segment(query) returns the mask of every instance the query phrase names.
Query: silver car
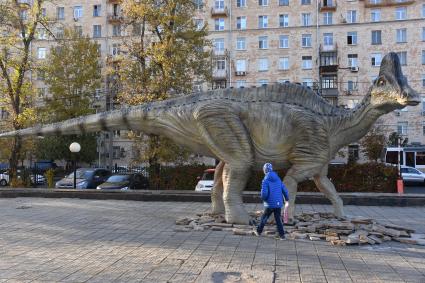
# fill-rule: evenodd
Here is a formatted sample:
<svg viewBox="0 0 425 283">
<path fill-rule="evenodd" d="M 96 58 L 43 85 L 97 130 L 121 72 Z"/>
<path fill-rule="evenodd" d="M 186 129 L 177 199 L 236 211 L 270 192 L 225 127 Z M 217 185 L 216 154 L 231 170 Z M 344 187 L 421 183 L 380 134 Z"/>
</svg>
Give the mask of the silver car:
<svg viewBox="0 0 425 283">
<path fill-rule="evenodd" d="M 425 183 L 425 173 L 415 168 L 406 166 L 402 166 L 400 169 L 403 180 L 405 182 Z"/>
</svg>

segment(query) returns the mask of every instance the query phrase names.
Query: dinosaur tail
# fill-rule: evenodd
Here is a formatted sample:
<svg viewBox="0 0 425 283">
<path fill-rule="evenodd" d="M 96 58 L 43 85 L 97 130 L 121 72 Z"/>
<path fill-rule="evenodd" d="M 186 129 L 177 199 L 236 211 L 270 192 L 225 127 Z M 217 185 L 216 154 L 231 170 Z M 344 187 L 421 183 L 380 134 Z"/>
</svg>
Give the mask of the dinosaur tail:
<svg viewBox="0 0 425 283">
<path fill-rule="evenodd" d="M 51 124 L 45 125 L 40 125 L 19 130 L 6 132 L 0 134 L 0 138 L 3 138 L 17 136 L 32 136 L 55 135 L 65 135 L 80 134 L 103 131 L 117 130 L 126 128 L 131 129 L 131 120 L 137 110 L 134 106 L 130 108 L 127 108 L 80 117 Z"/>
</svg>

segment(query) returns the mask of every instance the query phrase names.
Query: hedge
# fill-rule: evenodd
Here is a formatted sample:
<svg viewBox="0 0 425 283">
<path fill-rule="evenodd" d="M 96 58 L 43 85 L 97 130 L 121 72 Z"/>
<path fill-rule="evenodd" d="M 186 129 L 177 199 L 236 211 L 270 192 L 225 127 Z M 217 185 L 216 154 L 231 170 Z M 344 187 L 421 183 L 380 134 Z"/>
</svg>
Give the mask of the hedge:
<svg viewBox="0 0 425 283">
<path fill-rule="evenodd" d="M 387 166 L 381 163 L 364 163 L 365 164 L 331 165 L 329 168 L 329 177 L 334 184 L 338 192 L 379 192 L 392 193 L 396 192 L 397 167 Z M 204 170 L 210 167 L 203 165 L 186 165 L 175 167 L 168 167 L 162 166 L 160 170 L 160 176 L 156 177 L 152 175 L 149 179 L 151 189 L 157 189 L 170 190 L 174 189 L 181 190 L 194 190 L 198 181 L 197 177 L 202 176 Z M 264 175 L 261 171 L 253 171 L 246 190 L 260 190 L 260 185 Z M 312 180 L 308 180 L 298 184 L 298 191 L 309 192 L 319 191 Z M 285 173 L 284 169 L 278 171 L 279 176 L 283 177 Z"/>
</svg>

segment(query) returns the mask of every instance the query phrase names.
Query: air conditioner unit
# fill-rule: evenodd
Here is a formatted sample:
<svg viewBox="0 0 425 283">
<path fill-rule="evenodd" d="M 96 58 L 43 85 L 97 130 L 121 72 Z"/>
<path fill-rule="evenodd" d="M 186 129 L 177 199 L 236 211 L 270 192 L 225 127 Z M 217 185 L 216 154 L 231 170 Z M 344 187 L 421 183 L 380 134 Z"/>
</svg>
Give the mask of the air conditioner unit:
<svg viewBox="0 0 425 283">
<path fill-rule="evenodd" d="M 350 67 L 350 71 L 353 72 L 358 72 L 359 71 L 359 67 L 355 66 L 356 67 Z"/>
<path fill-rule="evenodd" d="M 246 71 L 236 71 L 236 76 L 245 76 L 246 75 Z"/>
</svg>

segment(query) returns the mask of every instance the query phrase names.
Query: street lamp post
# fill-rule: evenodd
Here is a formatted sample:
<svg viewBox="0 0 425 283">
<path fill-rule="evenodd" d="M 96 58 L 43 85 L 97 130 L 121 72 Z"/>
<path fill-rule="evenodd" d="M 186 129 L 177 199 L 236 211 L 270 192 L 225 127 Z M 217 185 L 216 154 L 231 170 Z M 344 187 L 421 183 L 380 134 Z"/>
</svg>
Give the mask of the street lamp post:
<svg viewBox="0 0 425 283">
<path fill-rule="evenodd" d="M 397 139 L 397 144 L 398 162 L 398 170 L 397 187 L 397 191 L 399 195 L 402 195 L 404 192 L 404 186 L 402 177 L 401 172 L 401 160 L 400 155 L 402 154 L 401 147 L 402 138 L 400 135 Z"/>
<path fill-rule="evenodd" d="M 79 151 L 80 153 L 81 148 L 80 144 L 76 142 L 73 142 L 69 147 L 69 148 L 72 153 L 76 153 L 74 155 L 73 170 L 74 168 L 74 189 L 76 189 L 76 155 Z"/>
</svg>

